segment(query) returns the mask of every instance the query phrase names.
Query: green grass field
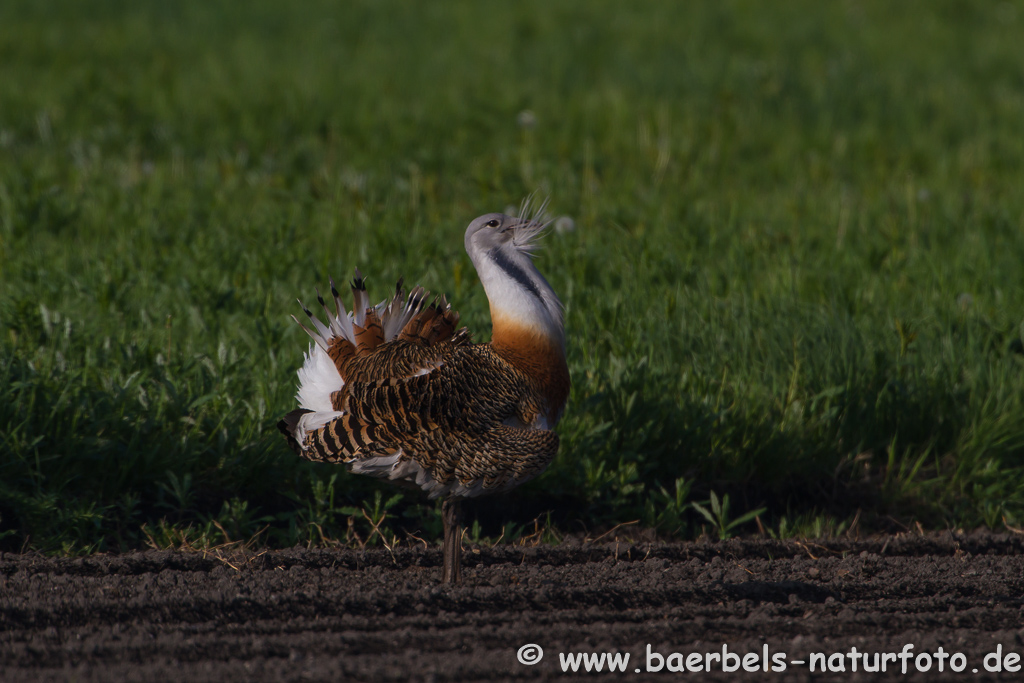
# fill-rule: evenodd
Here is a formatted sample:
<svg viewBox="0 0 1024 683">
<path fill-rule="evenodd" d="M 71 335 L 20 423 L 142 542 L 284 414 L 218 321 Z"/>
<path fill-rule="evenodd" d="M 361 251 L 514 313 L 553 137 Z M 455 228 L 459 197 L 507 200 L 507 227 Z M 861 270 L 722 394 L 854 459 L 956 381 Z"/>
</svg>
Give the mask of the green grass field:
<svg viewBox="0 0 1024 683">
<path fill-rule="evenodd" d="M 296 371 L 308 340 L 289 317 L 314 290 L 361 267 L 379 301 L 400 277 L 448 295 L 479 342 L 489 337 L 487 303 L 461 242 L 468 221 L 537 193 L 576 228 L 546 237 L 538 264 L 566 303 L 573 388 L 558 459 L 545 475 L 503 498 L 471 506 L 474 539 L 603 531 L 627 521 L 679 537 L 758 532 L 744 514 L 757 511 L 766 534 L 815 536 L 919 522 L 927 527 L 1024 525 L 1024 2 L 807 2 L 613 3 L 307 3 L 293 10 L 276 3 L 5 3 L 0 6 L 0 549 L 74 553 L 155 545 L 377 543 L 376 522 L 388 537 L 438 539 L 439 513 L 416 494 L 294 457 L 273 425 L 293 404 Z M 711 493 L 731 508 L 716 516 Z"/>
</svg>

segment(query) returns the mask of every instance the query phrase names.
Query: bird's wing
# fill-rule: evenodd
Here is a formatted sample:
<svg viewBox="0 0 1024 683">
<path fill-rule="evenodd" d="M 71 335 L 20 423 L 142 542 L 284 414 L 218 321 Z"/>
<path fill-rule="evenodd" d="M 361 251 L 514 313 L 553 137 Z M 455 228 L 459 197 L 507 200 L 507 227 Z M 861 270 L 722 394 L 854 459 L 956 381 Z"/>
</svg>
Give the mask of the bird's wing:
<svg viewBox="0 0 1024 683">
<path fill-rule="evenodd" d="M 470 345 L 455 336 L 448 341 L 424 346 L 400 339 L 384 344 L 350 369 L 350 379 L 332 398 L 339 415 L 319 428 L 306 432 L 302 442 L 289 438 L 298 454 L 314 460 L 347 463 L 354 472 L 414 483 L 435 497 L 440 495 L 473 496 L 511 488 L 542 472 L 558 452 L 558 436 L 550 430 L 528 428 L 542 412 L 525 377 L 484 345 Z M 282 421 L 282 429 L 288 435 L 287 424 L 294 413 Z"/>
</svg>

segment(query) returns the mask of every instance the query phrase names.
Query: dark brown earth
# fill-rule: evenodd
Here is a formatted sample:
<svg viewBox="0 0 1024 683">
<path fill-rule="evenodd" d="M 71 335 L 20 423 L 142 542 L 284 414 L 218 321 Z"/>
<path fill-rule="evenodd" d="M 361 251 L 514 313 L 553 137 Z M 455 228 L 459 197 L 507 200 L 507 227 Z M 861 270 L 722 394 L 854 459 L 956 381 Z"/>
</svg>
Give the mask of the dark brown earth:
<svg viewBox="0 0 1024 683">
<path fill-rule="evenodd" d="M 823 674 L 792 662 L 815 653 L 871 653 L 898 652 L 911 643 L 914 653 L 962 653 L 967 668 L 956 674 L 930 657 L 931 671 L 900 675 L 900 661 L 887 662 L 887 678 L 983 680 L 999 676 L 984 669 L 984 657 L 1002 645 L 1003 664 L 1014 664 L 1008 653 L 1024 654 L 1024 537 L 1008 535 L 944 533 L 879 537 L 861 541 L 781 542 L 766 540 L 638 545 L 579 543 L 525 548 L 505 546 L 466 551 L 463 587 L 440 587 L 440 550 L 292 550 L 257 553 L 150 552 L 60 560 L 34 555 L 0 555 L 0 681 L 125 681 L 386 681 L 554 679 L 625 680 L 875 680 L 878 674 L 853 673 L 847 656 L 845 673 Z M 769 652 L 786 655 L 784 672 L 724 672 L 717 660 L 709 673 L 647 673 L 647 646 L 662 656 L 721 651 L 741 654 Z M 562 673 L 559 653 L 629 652 L 626 673 Z M 532 643 L 543 647 L 544 658 L 531 667 L 517 661 L 519 647 Z M 1024 675 L 1003 672 L 1007 680 Z"/>
</svg>

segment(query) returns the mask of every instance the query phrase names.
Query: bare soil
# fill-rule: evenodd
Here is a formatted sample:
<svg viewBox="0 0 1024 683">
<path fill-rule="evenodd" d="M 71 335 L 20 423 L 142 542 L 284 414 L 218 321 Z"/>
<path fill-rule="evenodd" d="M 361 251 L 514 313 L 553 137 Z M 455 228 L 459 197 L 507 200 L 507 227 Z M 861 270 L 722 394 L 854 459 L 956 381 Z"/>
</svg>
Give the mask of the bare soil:
<svg viewBox="0 0 1024 683">
<path fill-rule="evenodd" d="M 440 586 L 440 550 L 291 550 L 257 553 L 145 552 L 72 559 L 0 554 L 0 681 L 17 681 L 407 681 L 534 680 L 584 678 L 591 680 L 877 680 L 880 674 L 851 671 L 850 647 L 874 655 L 914 646 L 913 653 L 962 653 L 966 669 L 955 674 L 946 658 L 942 674 L 934 657 L 928 673 L 918 673 L 912 656 L 907 677 L 900 674 L 900 660 L 887 662 L 885 679 L 972 680 L 1024 678 L 1004 670 L 1010 653 L 1024 654 L 1024 537 L 989 533 L 905 534 L 857 541 L 783 542 L 767 540 L 633 545 L 568 543 L 559 546 L 466 548 L 463 586 Z M 756 671 L 723 672 L 720 660 L 700 674 L 668 672 L 692 653 L 722 652 L 723 643 L 731 653 L 758 655 L 746 661 Z M 624 673 L 562 671 L 560 654 L 615 652 L 631 654 Z M 814 652 L 841 653 L 846 672 L 823 674 L 806 663 Z M 764 673 L 760 659 L 766 645 L 770 658 L 781 652 L 788 667 L 782 672 Z M 517 651 L 530 643 L 543 647 L 544 657 L 532 666 L 518 662 Z M 1004 672 L 987 672 L 984 661 L 1000 645 Z M 648 672 L 648 647 L 666 659 L 660 672 Z"/>
</svg>

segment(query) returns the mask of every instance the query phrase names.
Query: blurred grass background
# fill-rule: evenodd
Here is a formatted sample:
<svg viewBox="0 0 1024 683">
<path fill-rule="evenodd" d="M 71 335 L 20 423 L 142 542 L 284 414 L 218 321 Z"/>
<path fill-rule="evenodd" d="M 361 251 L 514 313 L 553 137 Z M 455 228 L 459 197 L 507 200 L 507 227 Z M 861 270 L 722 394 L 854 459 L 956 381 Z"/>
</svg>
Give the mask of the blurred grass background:
<svg viewBox="0 0 1024 683">
<path fill-rule="evenodd" d="M 379 301 L 400 275 L 450 297 L 479 342 L 489 338 L 487 303 L 461 242 L 468 220 L 537 192 L 575 228 L 549 235 L 537 262 L 567 306 L 573 395 L 561 427 L 562 451 L 548 473 L 508 496 L 472 505 L 472 538 L 516 540 L 539 514 L 552 535 L 634 522 L 668 536 L 754 531 L 754 523 L 730 524 L 755 511 L 764 534 L 812 536 L 912 524 L 1002 527 L 1024 523 L 1024 2 L 807 2 L 612 3 L 251 3 L 61 2 L 0 4 L 0 548 L 69 553 L 249 540 L 270 544 L 379 542 L 372 528 L 437 536 L 438 512 L 416 495 L 294 457 L 273 425 L 293 404 L 295 374 L 308 340 L 288 316 L 313 289 L 360 266 Z"/>
</svg>

